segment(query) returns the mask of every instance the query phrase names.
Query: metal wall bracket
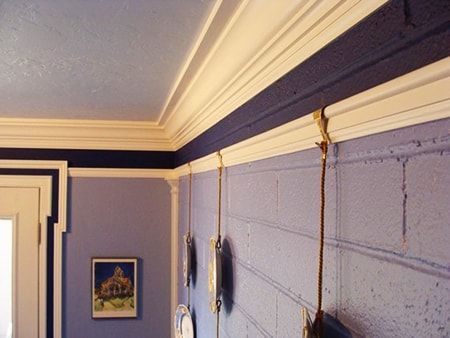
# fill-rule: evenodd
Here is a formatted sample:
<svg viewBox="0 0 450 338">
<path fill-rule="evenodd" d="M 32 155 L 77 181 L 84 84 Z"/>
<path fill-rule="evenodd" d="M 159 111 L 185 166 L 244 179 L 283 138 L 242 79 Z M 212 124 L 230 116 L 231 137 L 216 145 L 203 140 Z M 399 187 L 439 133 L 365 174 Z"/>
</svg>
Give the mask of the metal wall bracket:
<svg viewBox="0 0 450 338">
<path fill-rule="evenodd" d="M 325 116 L 324 111 L 325 111 L 325 107 L 324 107 L 319 110 L 313 112 L 313 117 L 319 129 L 322 136 L 322 140 L 326 142 L 327 144 L 332 143 L 327 131 L 327 128 L 328 120 Z"/>
</svg>

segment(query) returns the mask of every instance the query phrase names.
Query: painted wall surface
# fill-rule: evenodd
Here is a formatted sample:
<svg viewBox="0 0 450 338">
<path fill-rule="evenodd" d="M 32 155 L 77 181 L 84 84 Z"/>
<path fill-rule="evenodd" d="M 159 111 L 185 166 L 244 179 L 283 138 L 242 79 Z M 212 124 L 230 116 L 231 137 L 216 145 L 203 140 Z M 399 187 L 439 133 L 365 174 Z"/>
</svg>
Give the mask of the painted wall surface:
<svg viewBox="0 0 450 338">
<path fill-rule="evenodd" d="M 69 231 L 64 235 L 63 272 L 63 338 L 92 338 L 105 337 L 116 338 L 139 337 L 170 337 L 170 187 L 163 179 L 84 178 L 70 178 L 69 183 Z M 139 319 L 91 319 L 91 302 L 90 298 L 91 282 L 91 257 L 121 257 L 140 257 L 138 272 L 140 276 L 138 283 L 140 294 Z"/>
<path fill-rule="evenodd" d="M 450 337 L 450 207 L 450 119 L 435 122 L 353 140 L 332 146 L 326 181 L 327 192 L 324 301 L 324 309 L 344 322 L 357 337 Z M 228 168 L 225 172 L 223 199 L 223 244 L 225 272 L 223 309 L 220 315 L 220 329 L 223 337 L 300 337 L 300 306 L 305 305 L 313 312 L 316 305 L 316 278 L 318 243 L 320 150 L 314 149 Z M 193 230 L 195 258 L 191 303 L 198 338 L 215 337 L 215 317 L 208 309 L 208 240 L 214 235 L 217 210 L 217 171 L 195 174 L 193 181 Z M 180 238 L 186 232 L 188 209 L 188 178 L 182 177 L 180 189 Z M 186 291 L 180 280 L 179 301 L 186 303 Z"/>
</svg>

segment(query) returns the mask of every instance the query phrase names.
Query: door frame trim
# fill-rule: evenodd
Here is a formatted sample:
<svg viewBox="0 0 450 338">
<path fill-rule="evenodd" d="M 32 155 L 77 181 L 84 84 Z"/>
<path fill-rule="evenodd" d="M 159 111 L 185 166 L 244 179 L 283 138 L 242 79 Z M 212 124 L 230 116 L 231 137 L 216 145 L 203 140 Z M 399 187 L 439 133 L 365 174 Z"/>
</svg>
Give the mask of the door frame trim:
<svg viewBox="0 0 450 338">
<path fill-rule="evenodd" d="M 54 226 L 54 238 L 53 277 L 53 328 L 54 338 L 61 338 L 62 330 L 62 236 L 67 228 L 67 180 L 68 166 L 67 161 L 49 161 L 27 160 L 0 160 L 0 169 L 36 169 L 57 170 L 59 182 L 58 190 L 58 219 Z"/>
<path fill-rule="evenodd" d="M 39 220 L 40 226 L 39 261 L 38 275 L 39 287 L 39 308 L 38 316 L 39 328 L 38 333 L 40 338 L 46 338 L 47 321 L 47 232 L 47 217 L 51 216 L 52 186 L 52 178 L 48 176 L 35 176 L 13 175 L 0 175 L 0 184 L 2 187 L 19 188 L 39 188 Z M 14 228 L 14 238 L 16 238 L 16 233 L 17 215 L 8 216 L 13 220 Z M 16 310 L 13 309 L 13 320 L 17 315 Z M 13 304 L 16 297 L 16 290 L 13 293 Z M 13 278 L 13 289 L 15 287 L 14 276 Z M 17 328 L 13 331 L 17 332 Z M 14 272 L 16 268 L 14 265 Z"/>
</svg>

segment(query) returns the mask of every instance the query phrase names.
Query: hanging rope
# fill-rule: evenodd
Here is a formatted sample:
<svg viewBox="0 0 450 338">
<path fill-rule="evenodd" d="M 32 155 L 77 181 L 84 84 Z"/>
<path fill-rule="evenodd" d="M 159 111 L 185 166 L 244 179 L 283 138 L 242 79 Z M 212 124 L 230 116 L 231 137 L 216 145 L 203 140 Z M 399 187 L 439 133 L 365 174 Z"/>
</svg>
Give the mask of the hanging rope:
<svg viewBox="0 0 450 338">
<path fill-rule="evenodd" d="M 322 151 L 321 170 L 320 195 L 321 193 L 320 202 L 320 224 L 319 247 L 319 254 L 318 277 L 318 282 L 317 307 L 316 318 L 320 320 L 323 316 L 322 305 L 323 271 L 323 262 L 324 240 L 325 221 L 324 217 L 325 207 L 325 187 L 326 167 L 328 144 L 326 141 L 322 141 L 319 146 Z"/>
<path fill-rule="evenodd" d="M 324 115 L 324 107 L 320 111 L 313 112 L 313 116 L 319 128 L 323 140 L 317 144 L 321 150 L 322 154 L 321 159 L 321 170 L 320 193 L 320 218 L 319 241 L 319 257 L 318 262 L 317 305 L 316 320 L 320 322 L 323 318 L 322 301 L 323 279 L 323 257 L 324 245 L 325 223 L 325 185 L 326 169 L 328 148 L 328 144 L 331 142 L 326 130 L 327 125 L 327 121 Z"/>
<path fill-rule="evenodd" d="M 219 338 L 220 334 L 220 329 L 219 320 L 220 316 L 219 315 L 219 309 L 216 313 L 216 337 Z"/>
<path fill-rule="evenodd" d="M 192 195 L 192 177 L 193 177 L 191 164 L 189 161 L 188 165 L 189 169 L 189 197 L 188 201 L 189 205 L 188 218 L 188 237 L 190 240 L 191 234 L 191 209 L 192 201 L 191 203 Z"/>
<path fill-rule="evenodd" d="M 218 150 L 217 155 L 219 160 L 218 175 L 218 211 L 217 232 L 217 244 L 219 250 L 221 247 L 221 207 L 222 187 L 222 183 L 223 163 L 222 156 Z"/>
<path fill-rule="evenodd" d="M 191 164 L 189 161 L 188 165 L 189 169 L 189 186 L 188 207 L 188 230 L 186 238 L 186 244 L 190 246 L 192 242 L 191 231 L 191 225 L 192 211 L 191 213 L 192 205 L 192 176 L 193 178 Z M 190 285 L 190 277 L 188 277 L 187 294 L 187 306 L 190 311 L 190 302 L 191 298 Z M 188 252 L 191 253 L 190 249 Z"/>
</svg>

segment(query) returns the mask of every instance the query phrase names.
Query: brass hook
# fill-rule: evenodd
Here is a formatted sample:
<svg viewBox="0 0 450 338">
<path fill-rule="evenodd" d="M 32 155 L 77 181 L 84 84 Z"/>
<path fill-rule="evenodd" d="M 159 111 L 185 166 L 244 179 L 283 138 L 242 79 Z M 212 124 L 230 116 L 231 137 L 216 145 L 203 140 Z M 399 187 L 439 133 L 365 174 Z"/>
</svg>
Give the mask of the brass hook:
<svg viewBox="0 0 450 338">
<path fill-rule="evenodd" d="M 219 169 L 224 167 L 223 162 L 222 156 L 220 152 L 221 151 L 217 151 L 217 155 L 219 160 Z"/>
<path fill-rule="evenodd" d="M 319 129 L 322 136 L 322 142 L 326 142 L 327 144 L 332 143 L 330 138 L 327 132 L 327 128 L 328 120 L 325 116 L 324 111 L 325 113 L 325 107 L 320 108 L 322 109 L 313 112 L 313 117 Z"/>
</svg>

